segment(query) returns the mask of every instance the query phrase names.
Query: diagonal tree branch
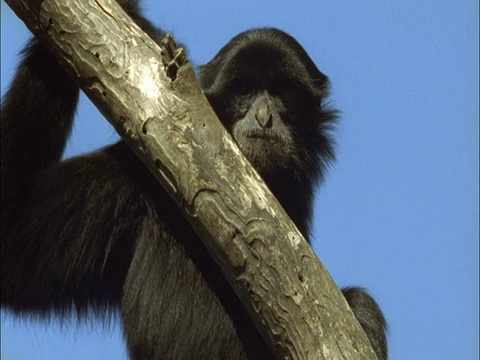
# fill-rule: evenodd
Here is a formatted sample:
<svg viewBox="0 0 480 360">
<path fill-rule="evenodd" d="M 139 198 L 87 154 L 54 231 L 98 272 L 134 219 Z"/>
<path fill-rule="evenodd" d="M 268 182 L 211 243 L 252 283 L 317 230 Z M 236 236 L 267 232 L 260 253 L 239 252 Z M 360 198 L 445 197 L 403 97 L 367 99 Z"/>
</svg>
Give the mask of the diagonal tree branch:
<svg viewBox="0 0 480 360">
<path fill-rule="evenodd" d="M 175 200 L 199 235 L 249 312 L 260 332 L 279 359 L 376 359 L 368 340 L 338 288 L 302 236 L 258 175 L 241 153 L 216 117 L 198 85 L 195 75 L 182 50 L 176 50 L 171 38 L 165 41 L 162 50 L 136 26 L 113 0 L 43 0 L 6 0 L 14 11 L 54 54 L 58 60 Z"/>
</svg>

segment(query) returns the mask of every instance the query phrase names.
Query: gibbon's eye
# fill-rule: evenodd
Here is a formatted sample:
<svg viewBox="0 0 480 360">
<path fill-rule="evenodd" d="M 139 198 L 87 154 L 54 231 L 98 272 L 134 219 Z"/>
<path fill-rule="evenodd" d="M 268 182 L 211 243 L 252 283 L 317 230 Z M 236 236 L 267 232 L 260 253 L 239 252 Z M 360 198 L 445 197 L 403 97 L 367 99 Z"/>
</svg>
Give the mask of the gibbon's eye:
<svg viewBox="0 0 480 360">
<path fill-rule="evenodd" d="M 234 87 L 234 92 L 240 95 L 245 95 L 251 92 L 252 91 L 252 87 L 249 84 L 247 80 L 239 80 L 235 82 Z"/>
<path fill-rule="evenodd" d="M 283 81 L 276 81 L 268 87 L 268 91 L 271 95 L 276 96 L 282 97 L 290 92 L 290 85 L 287 83 Z"/>
</svg>

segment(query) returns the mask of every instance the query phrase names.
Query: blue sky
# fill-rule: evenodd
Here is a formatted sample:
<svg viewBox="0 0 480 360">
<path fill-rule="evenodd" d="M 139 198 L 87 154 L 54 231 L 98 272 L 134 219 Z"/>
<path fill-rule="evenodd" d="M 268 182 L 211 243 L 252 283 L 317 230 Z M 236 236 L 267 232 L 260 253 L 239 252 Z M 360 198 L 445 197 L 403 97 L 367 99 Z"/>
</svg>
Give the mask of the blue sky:
<svg viewBox="0 0 480 360">
<path fill-rule="evenodd" d="M 199 7 L 186 0 L 168 1 L 144 1 L 147 16 L 157 24 L 174 33 L 178 40 L 188 45 L 190 60 L 196 64 L 206 63 L 234 35 L 250 27 L 274 26 L 287 31 L 299 40 L 320 68 L 332 81 L 332 103 L 342 111 L 342 120 L 337 130 L 338 159 L 317 195 L 315 218 L 314 249 L 339 285 L 362 285 L 373 293 L 381 305 L 389 322 L 390 355 L 392 360 L 411 359 L 479 359 L 479 102 L 479 6 L 477 1 L 320 1 L 203 1 Z M 15 318 L 2 310 L 1 358 L 5 360 L 41 359 L 127 359 L 118 321 L 114 320 L 106 327 L 100 324 L 78 324 L 73 320 L 62 325 L 54 320 L 48 324 Z M 86 152 L 118 139 L 114 131 L 83 96 L 67 155 Z M 3 93 L 11 78 L 18 52 L 28 35 L 28 31 L 2 1 L 1 26 L 1 88 Z"/>
</svg>

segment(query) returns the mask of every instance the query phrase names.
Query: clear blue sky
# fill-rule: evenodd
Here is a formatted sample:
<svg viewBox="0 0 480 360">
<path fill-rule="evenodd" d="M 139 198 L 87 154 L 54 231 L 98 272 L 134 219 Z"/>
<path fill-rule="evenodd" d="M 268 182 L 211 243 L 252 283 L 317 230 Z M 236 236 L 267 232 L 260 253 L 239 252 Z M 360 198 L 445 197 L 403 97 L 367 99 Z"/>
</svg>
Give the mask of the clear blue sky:
<svg viewBox="0 0 480 360">
<path fill-rule="evenodd" d="M 390 324 L 390 354 L 392 360 L 478 359 L 479 333 L 479 70 L 478 1 L 323 1 L 319 0 L 301 1 L 203 1 L 197 5 L 187 0 L 167 1 L 154 0 L 143 3 L 149 18 L 175 34 L 178 40 L 188 45 L 190 58 L 196 64 L 206 63 L 234 34 L 252 27 L 274 26 L 288 31 L 301 42 L 323 72 L 329 75 L 333 84 L 332 102 L 342 111 L 342 121 L 337 132 L 338 160 L 317 196 L 314 238 L 314 249 L 339 285 L 355 284 L 368 288 L 376 297 L 383 308 Z M 117 320 L 108 329 L 97 324 L 78 325 L 73 321 L 62 326 L 54 321 L 50 324 L 15 319 L 2 310 L 1 354 L 3 360 L 52 359 L 127 359 Z M 116 139 L 115 133 L 87 100 L 83 97 L 68 155 L 89 151 Z M 1 28 L 1 87 L 3 93 L 11 78 L 17 53 L 29 33 L 2 1 Z"/>
</svg>

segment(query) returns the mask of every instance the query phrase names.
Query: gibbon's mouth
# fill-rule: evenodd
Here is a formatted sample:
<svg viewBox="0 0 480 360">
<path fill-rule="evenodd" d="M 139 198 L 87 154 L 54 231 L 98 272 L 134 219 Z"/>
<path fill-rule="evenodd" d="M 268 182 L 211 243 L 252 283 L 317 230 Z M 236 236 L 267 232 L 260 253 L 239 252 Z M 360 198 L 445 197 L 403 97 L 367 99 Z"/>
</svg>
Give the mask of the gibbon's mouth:
<svg viewBox="0 0 480 360">
<path fill-rule="evenodd" d="M 286 140 L 279 134 L 275 131 L 268 129 L 267 130 L 261 129 L 257 129 L 253 130 L 247 130 L 243 132 L 242 133 L 243 136 L 248 139 L 258 139 L 271 141 L 282 142 Z"/>
</svg>

